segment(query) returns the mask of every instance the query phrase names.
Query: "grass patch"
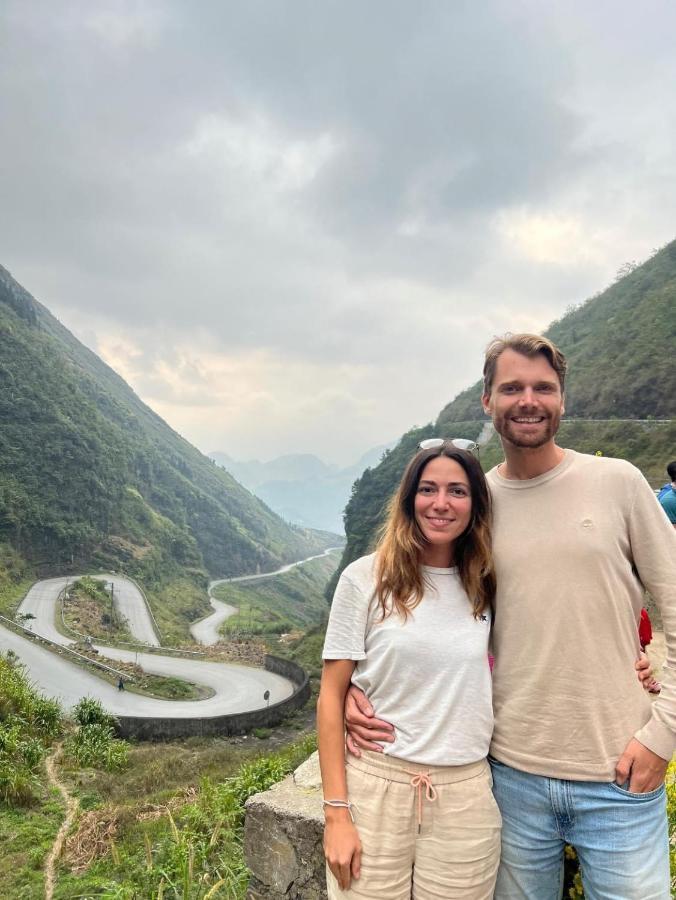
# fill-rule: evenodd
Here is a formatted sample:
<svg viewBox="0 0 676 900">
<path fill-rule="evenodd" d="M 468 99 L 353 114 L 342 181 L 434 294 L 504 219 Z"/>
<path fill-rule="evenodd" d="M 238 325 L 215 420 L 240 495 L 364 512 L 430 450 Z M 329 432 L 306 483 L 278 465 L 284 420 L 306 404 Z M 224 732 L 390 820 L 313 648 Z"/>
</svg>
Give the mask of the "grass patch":
<svg viewBox="0 0 676 900">
<path fill-rule="evenodd" d="M 13 619 L 18 607 L 34 580 L 28 566 L 22 556 L 9 544 L 0 541 L 0 614 Z"/>
<path fill-rule="evenodd" d="M 132 692 L 173 700 L 203 700 L 214 696 L 215 692 L 211 687 L 200 685 L 171 676 L 164 676 L 144 673 L 139 682 L 128 684 L 124 687 Z"/>
<path fill-rule="evenodd" d="M 104 711 L 101 701 L 86 697 L 81 699 L 74 709 L 75 719 L 78 727 L 75 732 L 68 737 L 64 745 L 64 754 L 80 767 L 97 767 L 109 772 L 118 772 L 127 766 L 129 747 L 128 742 L 115 738 L 114 733 L 115 718 Z"/>
<path fill-rule="evenodd" d="M 42 762 L 53 739 L 61 732 L 62 726 L 61 710 L 57 702 L 43 696 L 32 687 L 23 668 L 12 652 L 0 656 L 0 800 L 15 805 L 30 803 L 39 787 L 39 774 Z"/>
<path fill-rule="evenodd" d="M 298 630 L 305 630 L 323 622 L 329 613 L 324 594 L 326 583 L 337 567 L 341 555 L 338 551 L 311 561 L 284 574 L 250 582 L 232 583 L 220 585 L 214 591 L 214 596 L 238 608 L 239 612 L 226 620 L 221 628 L 226 635 L 256 635 L 276 636 Z"/>
<path fill-rule="evenodd" d="M 287 644 L 275 644 L 273 653 L 291 659 L 297 663 L 310 675 L 311 679 L 320 679 L 322 668 L 322 651 L 325 637 L 326 625 L 322 624 L 313 628 Z"/>
<path fill-rule="evenodd" d="M 0 614 L 13 619 L 17 609 L 33 583 L 35 579 L 27 578 L 16 582 L 0 581 Z"/>
<path fill-rule="evenodd" d="M 64 809 L 59 794 L 41 786 L 33 806 L 19 809 L 0 803 L 0 876 L 0 896 L 19 900 L 43 897 L 44 885 L 42 866 L 61 824 L 64 814 Z"/>
<path fill-rule="evenodd" d="M 86 871 L 71 871 L 68 857 L 62 862 L 55 898 L 93 897 L 108 898 L 154 898 L 160 895 L 196 900 L 221 883 L 213 897 L 243 899 L 248 874 L 244 865 L 241 845 L 244 803 L 251 794 L 264 790 L 296 768 L 317 745 L 311 735 L 273 754 L 253 756 L 227 740 L 195 739 L 179 744 L 132 746 L 127 769 L 119 774 L 97 773 L 81 788 L 88 811 L 83 827 L 105 835 Z M 92 796 L 99 796 L 100 804 L 93 807 Z M 82 847 L 84 840 L 72 841 Z"/>
<path fill-rule="evenodd" d="M 195 738 L 183 741 L 158 744 L 148 743 L 130 744 L 127 769 L 120 773 L 71 771 L 69 775 L 86 808 L 107 804 L 123 806 L 130 804 L 161 804 L 189 785 L 197 785 L 201 778 L 221 779 L 233 773 L 250 753 L 246 742 L 238 743 L 226 738 Z"/>
<path fill-rule="evenodd" d="M 78 634 L 90 636 L 95 639 L 112 643 L 134 641 L 126 620 L 119 614 L 113 601 L 113 596 L 104 581 L 85 575 L 70 585 L 64 598 L 62 609 L 64 625 Z"/>
<path fill-rule="evenodd" d="M 147 597 L 161 634 L 162 645 L 175 647 L 192 641 L 189 629 L 190 624 L 213 611 L 208 599 L 206 578 L 199 573 L 195 573 L 194 577 L 177 578 L 155 589 L 149 589 L 144 585 Z"/>
</svg>

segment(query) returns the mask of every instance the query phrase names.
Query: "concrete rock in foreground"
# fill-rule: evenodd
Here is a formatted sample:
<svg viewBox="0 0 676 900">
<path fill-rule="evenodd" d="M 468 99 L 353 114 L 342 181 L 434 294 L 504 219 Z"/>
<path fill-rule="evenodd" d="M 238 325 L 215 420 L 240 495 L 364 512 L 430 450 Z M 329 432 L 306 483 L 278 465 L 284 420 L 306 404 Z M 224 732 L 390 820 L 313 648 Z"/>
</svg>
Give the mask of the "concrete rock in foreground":
<svg viewBox="0 0 676 900">
<path fill-rule="evenodd" d="M 246 803 L 245 837 L 244 846 L 246 861 L 252 873 L 246 900 L 326 900 L 325 865 L 322 844 L 324 820 L 318 757 L 316 752 L 292 774 L 266 792 L 254 795 Z"/>
</svg>

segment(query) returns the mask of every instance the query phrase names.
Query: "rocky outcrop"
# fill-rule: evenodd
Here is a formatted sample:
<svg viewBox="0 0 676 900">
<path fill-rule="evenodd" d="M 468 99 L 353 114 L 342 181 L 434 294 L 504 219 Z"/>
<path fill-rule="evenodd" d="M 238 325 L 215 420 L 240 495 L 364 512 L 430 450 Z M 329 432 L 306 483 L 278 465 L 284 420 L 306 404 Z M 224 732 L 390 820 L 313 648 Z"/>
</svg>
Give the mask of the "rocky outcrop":
<svg viewBox="0 0 676 900">
<path fill-rule="evenodd" d="M 326 900 L 325 867 L 322 845 L 324 819 L 318 757 L 316 752 L 291 775 L 265 792 L 252 796 L 246 803 L 245 841 L 244 847 L 247 864 L 252 874 L 247 894 L 248 900 Z"/>
</svg>

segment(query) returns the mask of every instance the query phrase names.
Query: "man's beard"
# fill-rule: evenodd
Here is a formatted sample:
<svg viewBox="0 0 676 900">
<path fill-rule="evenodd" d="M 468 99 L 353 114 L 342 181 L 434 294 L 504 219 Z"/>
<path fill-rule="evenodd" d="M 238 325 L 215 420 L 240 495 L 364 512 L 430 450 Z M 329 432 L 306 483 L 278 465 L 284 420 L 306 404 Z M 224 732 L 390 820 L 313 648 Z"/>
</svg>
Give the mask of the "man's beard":
<svg viewBox="0 0 676 900">
<path fill-rule="evenodd" d="M 494 419 L 493 424 L 500 437 L 507 441 L 514 446 L 525 449 L 536 449 L 544 445 L 553 439 L 558 430 L 560 422 L 560 415 L 552 416 L 545 413 L 544 420 L 537 429 L 529 433 L 520 429 L 511 420 L 512 414 L 511 412 L 501 417 Z"/>
</svg>

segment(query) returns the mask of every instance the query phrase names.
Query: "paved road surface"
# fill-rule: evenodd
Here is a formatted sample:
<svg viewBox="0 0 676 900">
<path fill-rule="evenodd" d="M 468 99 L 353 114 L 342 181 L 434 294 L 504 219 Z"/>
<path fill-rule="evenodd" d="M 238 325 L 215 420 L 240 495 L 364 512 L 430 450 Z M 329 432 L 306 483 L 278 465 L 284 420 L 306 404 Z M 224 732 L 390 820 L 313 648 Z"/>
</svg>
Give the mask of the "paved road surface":
<svg viewBox="0 0 676 900">
<path fill-rule="evenodd" d="M 173 701 L 149 698 L 125 691 L 121 692 L 114 686 L 41 646 L 6 629 L 0 627 L 0 650 L 12 649 L 27 666 L 32 681 L 46 694 L 57 699 L 67 708 L 72 708 L 82 696 L 98 698 L 107 710 L 117 715 L 188 718 L 219 715 L 261 708 L 267 704 L 262 695 L 270 689 L 270 703 L 275 703 L 291 695 L 294 687 L 289 681 L 266 670 L 200 660 L 172 659 L 160 655 L 139 653 L 138 662 L 147 671 L 159 674 L 172 675 L 214 688 L 216 695 L 208 699 L 196 701 Z M 137 655 L 132 651 L 109 648 L 98 648 L 110 658 L 134 661 Z"/>
<path fill-rule="evenodd" d="M 267 578 L 285 573 L 310 561 L 328 555 L 334 550 L 340 548 L 329 548 L 323 552 L 294 563 L 288 564 L 272 572 L 221 579 L 210 582 L 209 587 L 209 600 L 215 612 L 190 626 L 190 631 L 194 639 L 202 645 L 213 645 L 223 638 L 219 632 L 220 626 L 225 620 L 237 612 L 237 608 L 213 597 L 212 589 L 221 584 L 251 581 Z"/>
<path fill-rule="evenodd" d="M 61 615 L 56 603 L 58 596 L 65 586 L 83 576 L 77 575 L 50 579 L 39 582 L 32 586 L 19 608 L 18 613 L 30 613 L 36 617 L 31 630 L 61 645 L 70 645 L 74 641 L 61 635 L 54 624 L 55 615 Z M 114 602 L 119 613 L 127 620 L 129 628 L 134 638 L 139 642 L 159 647 L 160 643 L 156 634 L 152 620 L 143 597 L 135 584 L 123 576 L 107 575 L 97 576 L 99 580 L 114 584 Z"/>
<path fill-rule="evenodd" d="M 210 687 L 215 693 L 210 699 L 196 701 L 160 700 L 124 692 L 71 662 L 19 635 L 0 627 L 0 650 L 12 649 L 27 666 L 31 677 L 39 688 L 69 709 L 84 695 L 98 698 L 110 712 L 119 715 L 186 718 L 221 715 L 265 707 L 264 692 L 270 691 L 269 703 L 275 703 L 291 695 L 295 687 L 287 679 L 262 669 L 98 645 L 94 645 L 102 655 L 112 660 L 136 662 L 149 673 L 175 677 Z M 19 607 L 19 613 L 34 615 L 30 625 L 32 631 L 62 646 L 70 646 L 75 642 L 55 629 L 55 616 L 60 615 L 57 600 L 65 585 L 80 576 L 52 578 L 35 584 Z M 138 642 L 160 647 L 160 643 L 144 600 L 136 585 L 121 576 L 103 575 L 98 577 L 114 584 L 114 600 L 119 611 L 128 621 L 130 630 Z M 194 638 L 205 645 L 219 641 L 218 626 L 237 609 L 212 597 L 212 589 L 220 583 L 251 581 L 284 573 L 311 560 L 331 553 L 331 548 L 322 553 L 282 567 L 274 572 L 212 581 L 209 587 L 210 600 L 216 612 L 191 627 Z"/>
<path fill-rule="evenodd" d="M 114 601 L 118 613 L 127 620 L 128 627 L 135 640 L 157 647 L 161 645 L 157 635 L 152 617 L 149 612 L 145 601 L 137 585 L 125 578 L 118 576 L 107 575 L 102 579 L 114 584 Z"/>
<path fill-rule="evenodd" d="M 101 654 L 110 659 L 137 662 L 149 673 L 176 677 L 212 688 L 216 694 L 209 699 L 197 701 L 180 701 L 158 700 L 118 690 L 93 674 L 25 638 L 0 627 L 0 648 L 13 650 L 27 664 L 31 677 L 44 692 L 71 708 L 84 694 L 100 699 L 111 712 L 125 715 L 186 717 L 213 716 L 259 708 L 266 705 L 263 695 L 266 690 L 270 690 L 270 704 L 291 696 L 294 688 L 290 681 L 266 670 L 229 664 L 95 645 Z M 71 576 L 41 581 L 32 587 L 19 608 L 20 612 L 35 615 L 29 626 L 33 632 L 63 646 L 71 646 L 74 642 L 57 631 L 53 619 L 60 614 L 57 602 L 59 594 Z M 142 606 L 149 619 L 143 598 L 132 583 L 115 575 L 115 584 L 127 583 L 126 595 Z"/>
</svg>

